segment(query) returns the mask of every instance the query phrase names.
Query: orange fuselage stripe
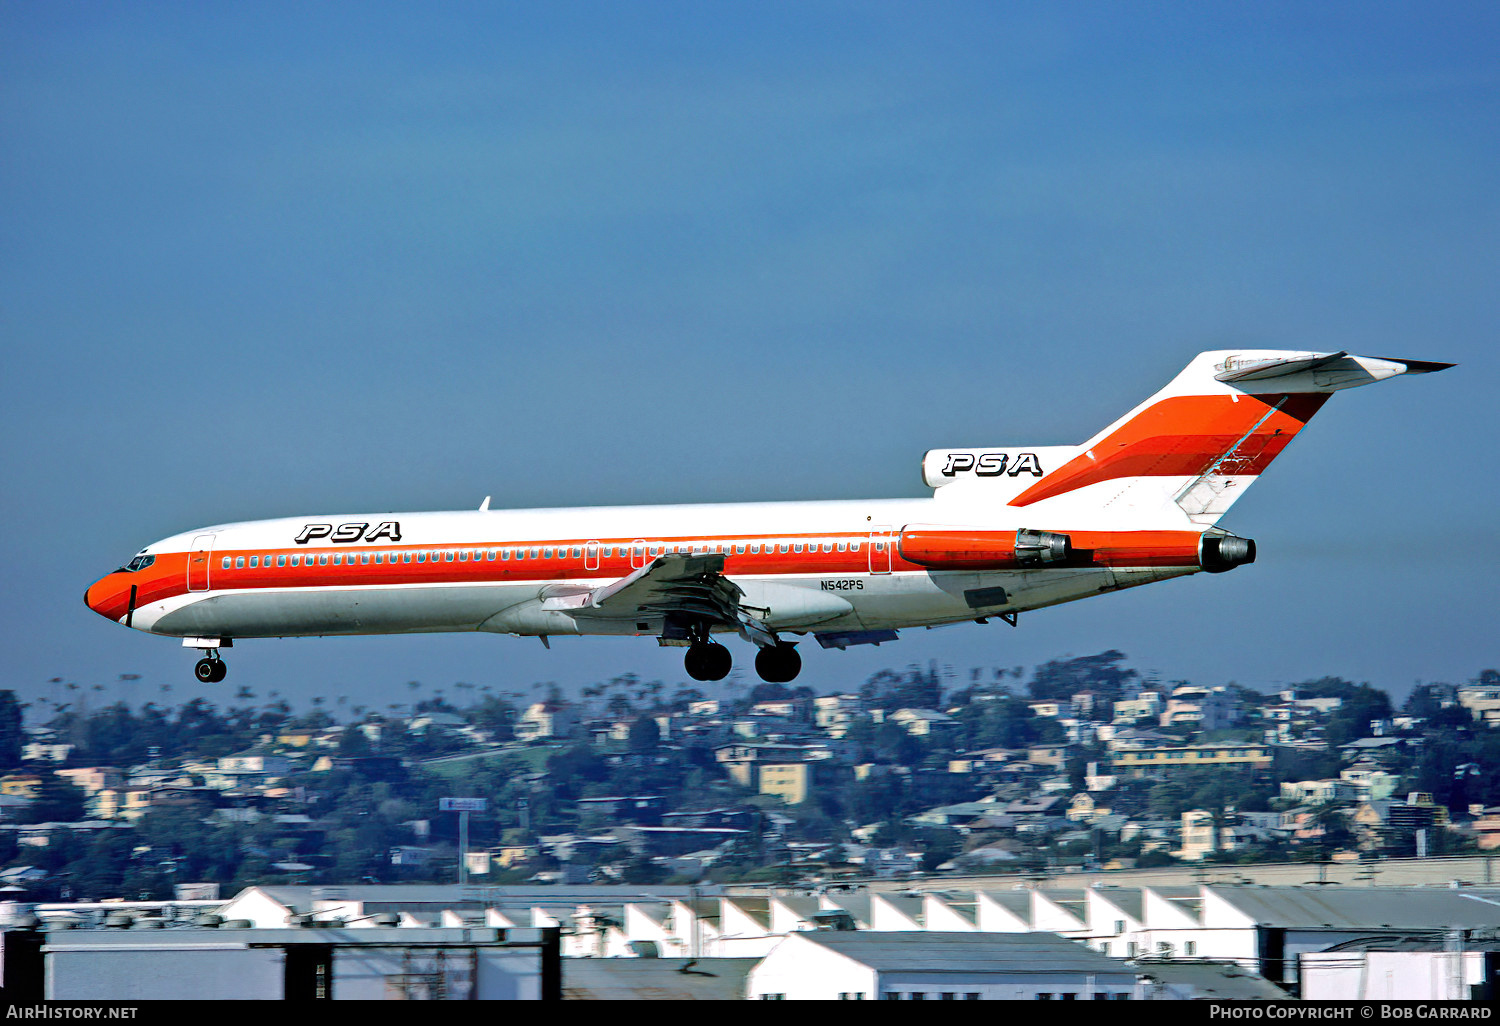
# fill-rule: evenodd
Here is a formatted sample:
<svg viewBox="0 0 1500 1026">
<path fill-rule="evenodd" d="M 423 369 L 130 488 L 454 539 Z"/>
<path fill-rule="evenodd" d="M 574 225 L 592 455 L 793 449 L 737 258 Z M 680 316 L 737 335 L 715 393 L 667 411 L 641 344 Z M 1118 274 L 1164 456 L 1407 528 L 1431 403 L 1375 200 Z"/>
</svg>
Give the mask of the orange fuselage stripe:
<svg viewBox="0 0 1500 1026">
<path fill-rule="evenodd" d="M 548 541 L 427 545 L 350 544 L 340 546 L 215 549 L 209 554 L 207 580 L 213 591 L 438 584 L 510 584 L 565 580 L 608 582 L 624 577 L 638 567 L 631 554 L 634 540 L 553 539 Z M 883 573 L 888 556 L 891 571 L 924 571 L 930 568 L 901 558 L 897 531 L 882 539 L 850 534 L 718 537 L 708 542 L 693 538 L 647 539 L 644 563 L 655 557 L 649 553 L 689 546 L 697 553 L 725 551 L 725 573 L 764 576 L 853 575 L 870 574 L 872 562 Z M 1143 531 L 1139 532 L 1071 532 L 1076 557 L 1052 568 L 1196 566 L 1199 534 L 1191 531 Z M 112 573 L 88 590 L 88 604 L 97 611 L 116 620 L 126 616 L 130 587 L 136 586 L 136 608 L 186 594 L 189 559 L 200 553 L 160 553 L 151 567 L 141 571 Z M 598 546 L 597 568 L 585 567 L 587 546 Z M 779 552 L 782 544 L 816 546 L 818 551 Z M 527 551 L 527 558 L 500 559 L 499 551 Z M 553 558 L 530 558 L 530 550 L 553 549 Z M 352 557 L 370 556 L 370 562 L 347 562 Z M 885 551 L 872 552 L 871 546 L 884 542 Z M 759 554 L 747 551 L 752 543 L 762 546 Z M 425 563 L 415 561 L 419 551 L 429 557 Z M 821 551 L 824 542 L 836 547 L 834 552 Z M 290 566 L 291 556 L 299 556 L 300 566 Z M 1014 531 L 993 534 L 1014 539 Z M 328 564 L 308 562 L 328 556 Z M 341 556 L 341 565 L 332 564 L 333 555 Z M 251 557 L 263 565 L 249 567 Z M 373 562 L 378 552 L 385 561 Z M 460 551 L 471 557 L 460 561 Z"/>
</svg>

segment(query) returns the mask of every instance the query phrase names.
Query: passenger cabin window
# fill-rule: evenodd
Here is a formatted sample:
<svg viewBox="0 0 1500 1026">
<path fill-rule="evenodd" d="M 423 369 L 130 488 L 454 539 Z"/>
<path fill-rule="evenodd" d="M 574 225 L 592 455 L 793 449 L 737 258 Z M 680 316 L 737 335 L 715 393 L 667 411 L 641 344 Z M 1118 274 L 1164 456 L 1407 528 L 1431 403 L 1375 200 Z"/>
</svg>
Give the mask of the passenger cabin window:
<svg viewBox="0 0 1500 1026">
<path fill-rule="evenodd" d="M 287 564 L 287 556 L 283 555 L 279 555 L 277 558 L 277 568 L 285 567 Z"/>
<path fill-rule="evenodd" d="M 539 558 L 539 549 L 535 547 L 531 547 L 529 550 L 529 558 L 534 559 Z"/>
<path fill-rule="evenodd" d="M 329 562 L 329 556 L 326 554 L 320 554 L 318 557 L 318 564 L 321 566 L 326 566 Z"/>
<path fill-rule="evenodd" d="M 245 557 L 241 556 L 235 558 L 235 568 L 238 569 L 244 568 L 245 564 Z"/>
<path fill-rule="evenodd" d="M 792 551 L 795 553 L 801 553 L 803 550 L 803 544 L 800 542 L 796 542 L 792 544 Z"/>
<path fill-rule="evenodd" d="M 223 557 L 222 564 L 222 569 L 228 569 L 231 567 L 232 561 L 231 557 L 225 556 L 227 557 Z"/>
<path fill-rule="evenodd" d="M 443 550 L 443 561 L 448 562 L 454 561 L 454 552 L 451 550 Z"/>
<path fill-rule="evenodd" d="M 290 565 L 295 568 L 300 566 L 300 556 L 295 554 L 290 557 Z"/>
<path fill-rule="evenodd" d="M 363 565 L 369 565 L 371 558 L 370 553 L 366 552 L 360 554 L 360 563 Z"/>
</svg>

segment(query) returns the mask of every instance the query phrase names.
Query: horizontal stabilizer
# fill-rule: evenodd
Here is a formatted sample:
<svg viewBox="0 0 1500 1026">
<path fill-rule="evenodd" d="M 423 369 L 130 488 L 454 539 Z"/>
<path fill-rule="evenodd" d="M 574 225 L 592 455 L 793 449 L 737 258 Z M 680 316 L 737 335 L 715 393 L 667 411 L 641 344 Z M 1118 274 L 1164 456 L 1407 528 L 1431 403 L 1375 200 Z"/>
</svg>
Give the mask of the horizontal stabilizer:
<svg viewBox="0 0 1500 1026">
<path fill-rule="evenodd" d="M 1321 354 L 1306 358 L 1263 360 L 1235 366 L 1226 360 L 1226 369 L 1214 375 L 1215 379 L 1222 382 L 1234 382 L 1272 378 L 1310 370 L 1329 365 L 1348 356 L 1347 350 L 1329 354 Z"/>
</svg>

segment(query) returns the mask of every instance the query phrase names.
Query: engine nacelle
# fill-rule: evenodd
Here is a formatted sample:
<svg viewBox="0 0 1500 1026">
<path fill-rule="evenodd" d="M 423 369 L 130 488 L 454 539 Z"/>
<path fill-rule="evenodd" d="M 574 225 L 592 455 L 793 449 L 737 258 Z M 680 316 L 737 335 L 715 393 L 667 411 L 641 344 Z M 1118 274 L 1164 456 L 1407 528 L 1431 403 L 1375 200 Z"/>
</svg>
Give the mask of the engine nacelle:
<svg viewBox="0 0 1500 1026">
<path fill-rule="evenodd" d="M 1037 567 L 1063 563 L 1073 556 L 1070 536 L 1053 532 L 1029 530 L 1005 531 L 908 526 L 900 533 L 899 554 L 909 562 L 934 569 L 969 570 Z"/>
</svg>

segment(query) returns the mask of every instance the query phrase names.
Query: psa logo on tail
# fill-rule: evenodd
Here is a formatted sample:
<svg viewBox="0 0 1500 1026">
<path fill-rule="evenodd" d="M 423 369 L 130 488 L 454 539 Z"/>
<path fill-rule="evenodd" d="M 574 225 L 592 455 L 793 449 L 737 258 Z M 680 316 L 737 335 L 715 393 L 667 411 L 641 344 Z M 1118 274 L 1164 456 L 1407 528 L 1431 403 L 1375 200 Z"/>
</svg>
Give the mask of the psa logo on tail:
<svg viewBox="0 0 1500 1026">
<path fill-rule="evenodd" d="M 962 472 L 972 471 L 979 477 L 993 477 L 1007 474 L 1013 477 L 1026 472 L 1038 477 L 1044 476 L 1037 454 L 1027 452 L 1017 453 L 1015 461 L 1007 468 L 1009 454 L 1001 452 L 987 452 L 978 454 L 965 452 L 952 452 L 947 454 L 947 461 L 942 471 L 945 476 L 953 477 Z"/>
</svg>

